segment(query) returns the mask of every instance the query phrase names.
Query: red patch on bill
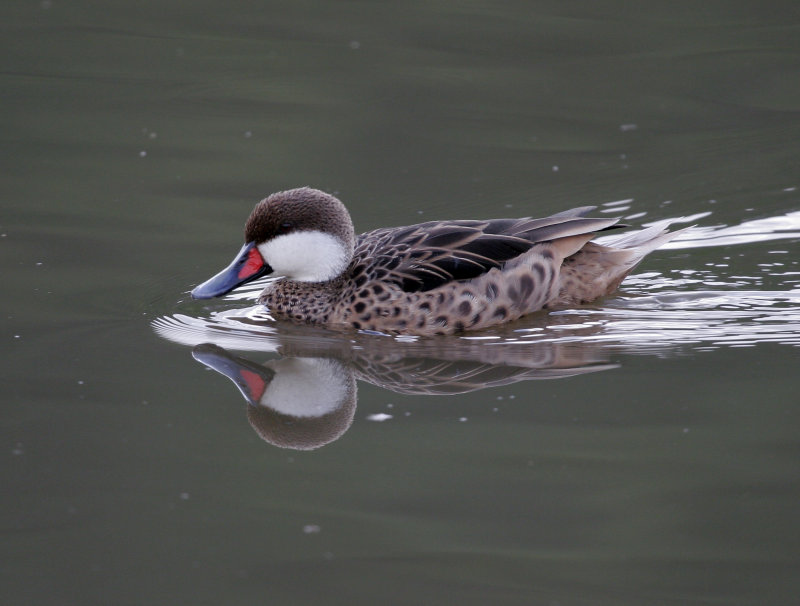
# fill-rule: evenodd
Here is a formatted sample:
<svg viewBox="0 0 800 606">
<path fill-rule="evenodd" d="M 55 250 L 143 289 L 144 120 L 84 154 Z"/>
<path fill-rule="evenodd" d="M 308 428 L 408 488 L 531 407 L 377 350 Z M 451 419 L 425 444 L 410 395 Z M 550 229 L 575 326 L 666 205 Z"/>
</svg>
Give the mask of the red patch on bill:
<svg viewBox="0 0 800 606">
<path fill-rule="evenodd" d="M 252 248 L 248 253 L 246 261 L 239 271 L 238 276 L 239 279 L 245 279 L 255 274 L 264 267 L 264 261 L 260 254 L 256 248 Z"/>
<path fill-rule="evenodd" d="M 240 372 L 240 376 L 247 386 L 251 400 L 255 403 L 259 402 L 266 388 L 266 383 L 258 374 L 252 371 L 241 369 Z"/>
</svg>

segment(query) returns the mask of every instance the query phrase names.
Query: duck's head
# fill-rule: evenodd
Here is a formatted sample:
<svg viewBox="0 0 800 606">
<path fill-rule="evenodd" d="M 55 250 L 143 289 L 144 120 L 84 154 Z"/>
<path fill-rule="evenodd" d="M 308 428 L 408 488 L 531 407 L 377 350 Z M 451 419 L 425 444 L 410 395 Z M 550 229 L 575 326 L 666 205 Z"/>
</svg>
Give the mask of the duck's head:
<svg viewBox="0 0 800 606">
<path fill-rule="evenodd" d="M 227 268 L 195 288 L 190 294 L 196 299 L 205 299 L 224 295 L 239 286 L 263 276 L 274 275 L 305 282 L 321 282 L 333 279 L 344 271 L 352 257 L 355 239 L 354 230 L 349 214 L 344 206 L 337 198 L 321 191 L 307 187 L 275 193 L 258 203 L 248 219 L 245 228 L 245 244 Z"/>
</svg>

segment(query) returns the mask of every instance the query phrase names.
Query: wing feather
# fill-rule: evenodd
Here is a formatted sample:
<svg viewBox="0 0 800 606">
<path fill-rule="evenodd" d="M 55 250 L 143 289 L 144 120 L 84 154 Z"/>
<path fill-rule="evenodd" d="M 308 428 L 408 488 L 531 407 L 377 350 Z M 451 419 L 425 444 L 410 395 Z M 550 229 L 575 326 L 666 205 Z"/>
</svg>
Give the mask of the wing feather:
<svg viewBox="0 0 800 606">
<path fill-rule="evenodd" d="M 353 263 L 370 265 L 377 279 L 396 283 L 406 292 L 427 291 L 453 281 L 470 280 L 504 264 L 528 251 L 536 244 L 577 235 L 588 234 L 614 227 L 617 219 L 596 219 L 582 217 L 593 207 L 583 207 L 541 219 L 499 219 L 484 221 L 467 220 L 430 222 L 398 228 L 380 229 L 358 236 Z"/>
</svg>

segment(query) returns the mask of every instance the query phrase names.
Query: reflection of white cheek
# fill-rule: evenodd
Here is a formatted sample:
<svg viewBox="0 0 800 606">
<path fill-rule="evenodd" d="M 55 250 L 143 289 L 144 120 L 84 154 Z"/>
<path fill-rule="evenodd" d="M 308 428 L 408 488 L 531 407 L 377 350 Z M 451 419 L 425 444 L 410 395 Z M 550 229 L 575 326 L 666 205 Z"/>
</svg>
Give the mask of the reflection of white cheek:
<svg viewBox="0 0 800 606">
<path fill-rule="evenodd" d="M 341 365 L 327 359 L 311 358 L 286 358 L 266 364 L 277 373 L 270 383 L 259 404 L 270 408 L 280 413 L 297 417 L 317 417 L 322 416 L 339 408 L 348 393 L 347 385 Z"/>
<path fill-rule="evenodd" d="M 264 259 L 273 269 L 275 274 L 301 281 L 324 281 L 332 279 L 343 271 L 349 260 L 348 252 L 339 240 L 333 236 L 319 231 L 303 231 L 280 236 L 258 245 L 258 249 Z"/>
</svg>

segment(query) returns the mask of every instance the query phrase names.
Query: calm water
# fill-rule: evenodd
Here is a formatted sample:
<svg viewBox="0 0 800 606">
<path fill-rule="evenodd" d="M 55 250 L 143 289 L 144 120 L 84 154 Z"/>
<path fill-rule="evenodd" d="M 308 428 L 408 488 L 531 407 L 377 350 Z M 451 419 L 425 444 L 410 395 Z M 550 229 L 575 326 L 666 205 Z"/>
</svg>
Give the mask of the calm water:
<svg viewBox="0 0 800 606">
<path fill-rule="evenodd" d="M 0 598 L 3 604 L 513 604 L 554 605 L 793 604 L 800 593 L 799 422 L 800 292 L 800 12 L 796 2 L 651 2 L 365 3 L 345 2 L 113 3 L 10 1 L 2 5 L 0 235 L 2 376 Z M 432 340 L 348 334 L 277 325 L 253 301 L 257 285 L 215 302 L 191 302 L 187 291 L 226 264 L 240 245 L 242 225 L 254 202 L 270 192 L 302 184 L 337 192 L 351 210 L 358 231 L 431 219 L 542 215 L 589 203 L 634 225 L 668 219 L 696 228 L 647 259 L 618 294 L 589 307 L 540 315 L 473 337 Z M 267 398 L 274 409 L 250 407 L 244 397 Z M 292 418 L 313 411 L 316 421 Z"/>
</svg>

